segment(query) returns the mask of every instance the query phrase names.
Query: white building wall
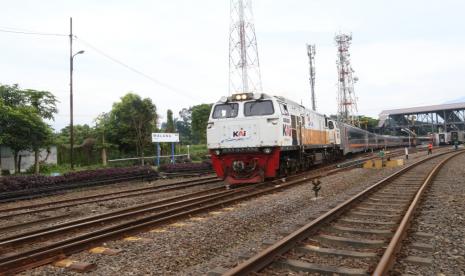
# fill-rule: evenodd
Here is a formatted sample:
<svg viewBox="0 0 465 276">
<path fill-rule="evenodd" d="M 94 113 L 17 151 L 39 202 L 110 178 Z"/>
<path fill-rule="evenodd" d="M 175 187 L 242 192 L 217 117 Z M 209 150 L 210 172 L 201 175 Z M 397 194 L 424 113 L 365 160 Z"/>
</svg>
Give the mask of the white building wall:
<svg viewBox="0 0 465 276">
<path fill-rule="evenodd" d="M 12 175 L 14 172 L 14 158 L 13 153 L 9 147 L 0 146 L 1 170 L 9 170 Z M 27 171 L 30 167 L 34 165 L 34 152 L 26 151 L 22 151 L 18 154 L 21 155 L 21 172 Z M 50 146 L 50 153 L 47 157 L 47 150 L 43 149 L 39 154 L 40 161 L 44 161 L 48 164 L 57 164 L 57 150 L 56 146 Z M 48 160 L 45 160 L 46 156 Z"/>
</svg>

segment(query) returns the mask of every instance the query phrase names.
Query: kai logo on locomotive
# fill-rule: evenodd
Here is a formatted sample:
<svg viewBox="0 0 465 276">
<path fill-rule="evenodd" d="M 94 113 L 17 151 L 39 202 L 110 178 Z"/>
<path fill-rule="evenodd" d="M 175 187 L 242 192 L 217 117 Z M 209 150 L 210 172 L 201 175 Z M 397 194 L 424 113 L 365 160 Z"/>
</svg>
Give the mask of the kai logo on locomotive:
<svg viewBox="0 0 465 276">
<path fill-rule="evenodd" d="M 233 131 L 232 136 L 233 138 L 237 138 L 246 137 L 247 135 L 247 131 L 241 128 L 240 130 Z"/>
</svg>

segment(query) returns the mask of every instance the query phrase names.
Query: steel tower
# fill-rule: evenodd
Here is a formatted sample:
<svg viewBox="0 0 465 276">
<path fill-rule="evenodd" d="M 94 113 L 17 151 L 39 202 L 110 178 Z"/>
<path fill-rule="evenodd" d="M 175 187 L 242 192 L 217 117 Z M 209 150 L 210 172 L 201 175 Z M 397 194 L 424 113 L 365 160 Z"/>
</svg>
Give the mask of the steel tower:
<svg viewBox="0 0 465 276">
<path fill-rule="evenodd" d="M 338 57 L 337 61 L 338 77 L 338 112 L 337 116 L 339 121 L 350 124 L 355 126 L 359 126 L 359 121 L 357 115 L 357 99 L 354 90 L 354 83 L 358 81 L 357 77 L 353 77 L 354 71 L 351 66 L 349 49 L 353 35 L 343 34 L 342 33 L 335 36 L 335 40 L 337 45 Z"/>
<path fill-rule="evenodd" d="M 307 52 L 309 59 L 309 69 L 310 77 L 309 77 L 311 92 L 311 96 L 312 110 L 316 112 L 316 107 L 315 88 L 315 53 L 316 55 L 315 49 L 315 45 L 308 45 L 307 43 Z"/>
<path fill-rule="evenodd" d="M 251 0 L 230 0 L 230 21 L 229 46 L 229 93 L 252 92 L 262 92 L 262 87 L 259 63 L 257 43 L 253 19 Z"/>
</svg>

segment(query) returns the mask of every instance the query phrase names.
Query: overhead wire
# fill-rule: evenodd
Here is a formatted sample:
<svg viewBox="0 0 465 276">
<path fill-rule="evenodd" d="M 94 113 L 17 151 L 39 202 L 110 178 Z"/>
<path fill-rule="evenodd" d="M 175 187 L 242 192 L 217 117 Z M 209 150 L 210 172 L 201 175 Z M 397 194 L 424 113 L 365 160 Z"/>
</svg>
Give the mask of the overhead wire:
<svg viewBox="0 0 465 276">
<path fill-rule="evenodd" d="M 79 41 L 99 54 L 116 63 L 124 67 L 133 72 L 142 76 L 158 85 L 166 88 L 174 92 L 181 94 L 190 98 L 191 99 L 195 100 L 195 98 L 188 93 L 182 90 L 172 86 L 168 84 L 158 80 L 147 74 L 113 57 L 86 41 L 79 37 L 75 36 L 72 36 L 75 38 Z"/>
<path fill-rule="evenodd" d="M 20 34 L 33 35 L 52 36 L 70 36 L 66 34 L 54 33 L 40 32 L 25 30 L 23 30 L 15 28 L 4 27 L 0 27 L 0 32 L 13 33 Z"/>
<path fill-rule="evenodd" d="M 196 99 L 188 93 L 182 90 L 170 85 L 155 78 L 117 59 L 113 57 L 81 38 L 73 34 L 73 38 L 77 39 L 77 40 L 93 50 L 97 53 L 116 63 L 137 74 L 153 82 L 159 86 L 164 87 L 169 90 L 190 98 L 194 100 Z M 56 36 L 63 37 L 70 36 L 67 34 L 53 33 L 43 32 L 39 32 L 22 29 L 0 26 L 0 32 L 20 34 L 31 35 L 52 36 Z"/>
</svg>

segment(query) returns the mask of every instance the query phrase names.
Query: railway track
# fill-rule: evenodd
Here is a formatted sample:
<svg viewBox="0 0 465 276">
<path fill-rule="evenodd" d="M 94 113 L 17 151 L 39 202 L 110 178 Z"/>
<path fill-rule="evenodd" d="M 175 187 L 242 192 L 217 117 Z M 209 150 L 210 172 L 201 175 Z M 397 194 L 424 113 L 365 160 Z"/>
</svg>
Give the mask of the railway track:
<svg viewBox="0 0 465 276">
<path fill-rule="evenodd" d="M 13 207 L 0 209 L 0 219 L 7 219 L 14 216 L 25 215 L 56 210 L 62 208 L 78 206 L 77 205 L 94 203 L 123 198 L 142 196 L 163 191 L 168 191 L 213 183 L 220 182 L 216 176 L 199 179 L 188 180 L 179 182 L 143 188 L 131 189 L 115 192 L 108 193 L 104 195 L 95 195 L 63 200 L 28 205 L 24 205 L 19 207 Z M 329 165 L 322 167 L 325 170 L 336 168 L 351 168 L 360 165 L 365 161 L 373 158 L 372 154 L 365 154 L 357 159 L 349 162 L 341 166 L 337 165 Z M 321 168 L 312 170 L 312 172 L 316 172 L 321 171 Z M 0 227 L 0 231 L 4 228 L 13 228 L 10 226 L 6 227 Z M 391 155 L 395 156 L 393 152 Z"/>
<path fill-rule="evenodd" d="M 21 200 L 30 199 L 52 195 L 61 193 L 80 188 L 100 186 L 123 182 L 134 181 L 150 181 L 160 178 L 157 176 L 148 176 L 144 174 L 139 174 L 141 175 L 136 175 L 121 177 L 112 178 L 103 180 L 95 181 L 85 181 L 71 184 L 52 186 L 23 190 L 8 192 L 4 192 L 0 193 L 0 203 L 4 203 Z"/>
<path fill-rule="evenodd" d="M 315 171 L 292 176 L 286 178 L 230 190 L 222 188 L 213 188 L 207 191 L 203 191 L 130 207 L 126 209 L 72 221 L 64 223 L 0 240 L 0 247 L 3 251 L 0 256 L 0 274 L 16 273 L 60 259 L 66 256 L 100 244 L 108 240 L 120 238 L 152 228 L 156 226 L 203 212 L 223 207 L 250 198 L 283 190 L 309 181 L 314 178 L 339 172 L 346 169 L 334 169 L 332 165 Z"/>
<path fill-rule="evenodd" d="M 10 218 L 16 216 L 31 214 L 55 210 L 62 208 L 67 208 L 87 204 L 101 202 L 123 198 L 142 196 L 157 193 L 183 189 L 196 186 L 218 183 L 222 182 L 215 176 L 198 179 L 194 179 L 159 185 L 155 185 L 148 187 L 127 189 L 125 190 L 103 194 L 61 200 L 57 200 L 49 202 L 40 203 L 0 209 L 0 220 Z M 0 226 L 0 232 L 2 229 Z"/>
<path fill-rule="evenodd" d="M 82 188 L 102 186 L 107 185 L 124 182 L 137 181 L 151 181 L 163 178 L 191 177 L 207 175 L 208 174 L 215 173 L 211 170 L 202 170 L 200 171 L 189 171 L 178 173 L 162 173 L 158 176 L 154 175 L 142 174 L 123 176 L 100 180 L 96 181 L 92 180 L 63 185 L 49 186 L 24 190 L 5 192 L 0 193 L 0 203 L 6 203 L 21 200 L 33 199 L 35 198 L 58 194 L 72 190 Z"/>
<path fill-rule="evenodd" d="M 280 275 L 287 274 L 291 271 L 296 272 L 329 275 L 386 275 L 391 265 L 395 260 L 395 255 L 400 248 L 402 239 L 407 233 L 409 223 L 422 196 L 443 165 L 452 158 L 465 151 L 441 153 L 412 164 L 373 185 L 300 228 L 222 275 L 248 275 L 252 274 L 271 275 Z"/>
<path fill-rule="evenodd" d="M 138 205 L 108 213 L 67 222 L 53 226 L 15 236 L 11 236 L 0 240 L 0 247 L 2 251 L 0 257 L 0 273 L 14 273 L 55 261 L 69 255 L 99 244 L 109 240 L 127 236 L 144 230 L 198 213 L 224 207 L 226 205 L 257 196 L 278 191 L 307 182 L 311 179 L 340 172 L 356 165 L 337 169 L 335 165 L 330 165 L 306 173 L 264 183 L 231 190 L 216 188 L 194 194 L 188 194 L 151 203 Z"/>
</svg>

